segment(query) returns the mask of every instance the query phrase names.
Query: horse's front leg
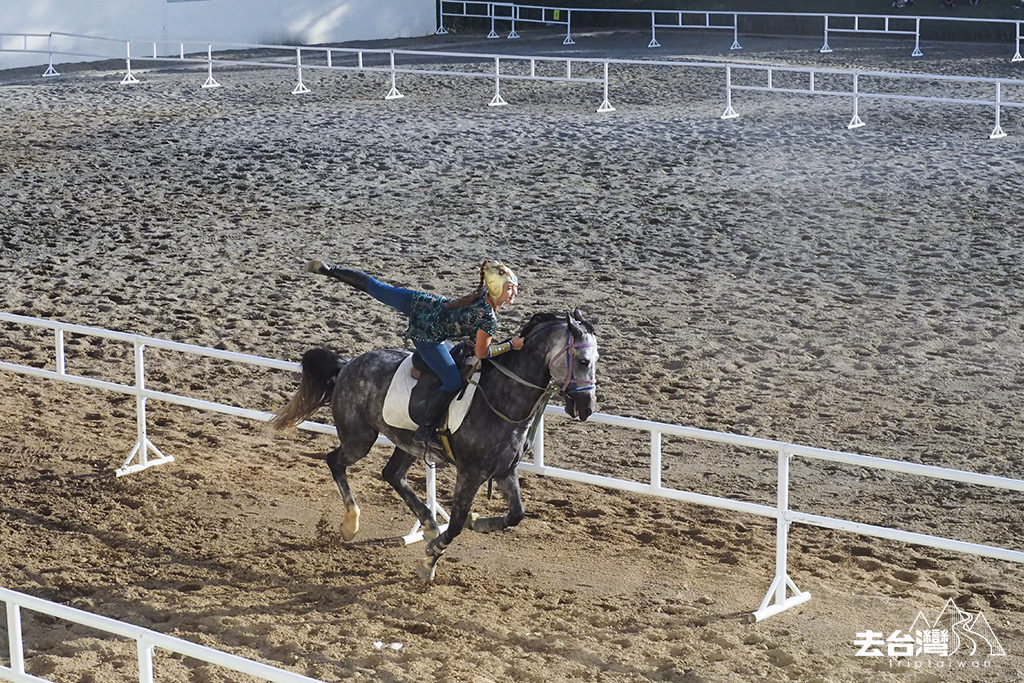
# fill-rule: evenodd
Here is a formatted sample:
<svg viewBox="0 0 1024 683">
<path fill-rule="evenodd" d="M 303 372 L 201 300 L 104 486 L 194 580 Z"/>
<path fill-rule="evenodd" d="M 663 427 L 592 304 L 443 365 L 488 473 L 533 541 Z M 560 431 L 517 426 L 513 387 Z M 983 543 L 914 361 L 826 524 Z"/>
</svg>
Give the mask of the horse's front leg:
<svg viewBox="0 0 1024 683">
<path fill-rule="evenodd" d="M 428 506 L 418 497 L 408 484 L 407 473 L 414 461 L 414 457 L 406 451 L 396 448 L 382 472 L 383 477 L 399 495 L 409 508 L 416 516 L 423 528 L 424 539 L 429 541 L 437 537 L 439 528 L 435 518 Z"/>
<path fill-rule="evenodd" d="M 420 577 L 426 581 L 433 580 L 437 562 L 455 537 L 460 533 L 466 523 L 470 508 L 477 492 L 485 478 L 477 472 L 467 472 L 461 469 L 457 474 L 449 522 L 447 528 L 427 544 L 426 551 L 426 556 L 419 561 L 417 571 Z"/>
<path fill-rule="evenodd" d="M 500 516 L 482 517 L 473 512 L 469 517 L 468 528 L 474 532 L 483 533 L 488 533 L 502 530 L 519 524 L 525 515 L 524 507 L 522 502 L 517 471 L 513 469 L 510 473 L 501 478 L 495 479 L 495 483 L 508 504 L 508 509 L 506 514 Z"/>
</svg>

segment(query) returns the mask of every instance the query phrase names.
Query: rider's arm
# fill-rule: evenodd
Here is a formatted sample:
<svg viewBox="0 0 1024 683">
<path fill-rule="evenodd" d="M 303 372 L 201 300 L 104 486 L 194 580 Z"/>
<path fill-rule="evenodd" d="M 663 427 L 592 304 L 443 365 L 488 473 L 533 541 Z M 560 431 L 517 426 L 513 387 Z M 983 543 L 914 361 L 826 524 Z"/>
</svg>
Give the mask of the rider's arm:
<svg viewBox="0 0 1024 683">
<path fill-rule="evenodd" d="M 478 330 L 475 343 L 475 354 L 478 359 L 483 359 L 496 356 L 506 352 L 512 349 L 520 350 L 523 344 L 523 339 L 519 337 L 515 337 L 507 342 L 496 344 L 492 344 L 493 337 L 482 330 Z"/>
</svg>

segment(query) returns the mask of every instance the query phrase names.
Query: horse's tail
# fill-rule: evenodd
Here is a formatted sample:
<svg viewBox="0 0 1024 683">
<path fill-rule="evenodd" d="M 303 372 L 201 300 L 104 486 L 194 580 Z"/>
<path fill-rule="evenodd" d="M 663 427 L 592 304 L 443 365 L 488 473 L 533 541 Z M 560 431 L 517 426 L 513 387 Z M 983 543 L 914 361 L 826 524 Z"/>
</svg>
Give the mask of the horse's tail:
<svg viewBox="0 0 1024 683">
<path fill-rule="evenodd" d="M 333 395 L 337 375 L 348 361 L 332 351 L 324 348 L 313 348 L 304 353 L 301 361 L 302 373 L 299 389 L 288 404 L 269 421 L 270 426 L 279 431 L 290 429 L 312 415 L 318 408 L 329 403 Z"/>
</svg>

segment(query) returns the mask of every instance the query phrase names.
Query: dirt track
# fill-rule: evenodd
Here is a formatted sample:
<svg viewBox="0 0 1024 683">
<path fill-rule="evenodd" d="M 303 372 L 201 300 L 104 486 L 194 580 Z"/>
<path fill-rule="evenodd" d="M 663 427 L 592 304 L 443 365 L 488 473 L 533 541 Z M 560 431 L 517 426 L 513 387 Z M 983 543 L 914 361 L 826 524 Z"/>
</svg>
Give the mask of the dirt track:
<svg viewBox="0 0 1024 683">
<path fill-rule="evenodd" d="M 378 79 L 359 76 L 308 77 L 311 95 L 294 99 L 280 72 L 229 72 L 218 91 L 199 91 L 195 74 L 144 73 L 138 88 L 119 89 L 114 76 L 82 70 L 52 82 L 3 86 L 0 165 L 2 310 L 282 358 L 326 342 L 350 354 L 399 341 L 400 321 L 379 305 L 300 272 L 305 258 L 322 255 L 400 283 L 456 295 L 470 282 L 468 270 L 483 254 L 497 254 L 519 269 L 524 291 L 502 326 L 510 333 L 535 311 L 584 308 L 600 326 L 600 411 L 1020 478 L 1022 420 L 1020 226 L 1009 217 L 1018 209 L 1019 121 L 1007 115 L 1009 139 L 987 142 L 987 113 L 878 106 L 865 129 L 849 133 L 845 103 L 746 97 L 739 121 L 720 121 L 720 87 L 708 74 L 631 73 L 617 85 L 614 116 L 598 116 L 580 87 L 510 85 L 507 109 L 487 109 L 488 84 L 424 77 L 405 85 L 406 99 L 383 103 Z M 865 680 L 1017 680 L 1024 644 L 1020 566 L 798 526 L 791 532 L 790 576 L 815 599 L 766 623 L 747 624 L 773 577 L 774 521 L 532 477 L 523 479 L 529 518 L 508 534 L 459 536 L 430 587 L 415 581 L 413 565 L 423 549 L 396 544 L 412 520 L 377 475 L 386 453 L 374 453 L 352 477 L 364 513 L 361 539 L 346 545 L 336 535 L 338 500 L 321 455 L 332 447 L 330 437 L 273 438 L 254 423 L 151 404 L 151 438 L 177 461 L 125 480 L 109 476 L 134 441 L 134 400 L 0 373 L 3 498 L 0 584 L 329 680 Z M 1020 549 L 1022 496 L 799 460 L 794 469 L 794 508 Z M 935 616 L 947 598 L 987 617 L 1007 654 L 982 669 L 909 671 L 856 656 L 855 633 L 909 628 L 919 610 Z M 25 617 L 29 673 L 69 681 L 127 681 L 135 667 L 134 646 L 51 620 Z M 774 461 L 750 452 L 666 440 L 665 485 L 772 504 Z M 150 385 L 262 409 L 279 408 L 293 389 L 292 378 L 153 352 Z M 644 481 L 648 469 L 646 437 L 586 424 L 555 426 L 548 438 L 549 464 Z M 131 377 L 130 349 L 72 338 L 68 366 L 113 381 Z M 1 359 L 50 366 L 48 336 L 3 328 Z M 158 663 L 161 680 L 236 680 L 218 669 L 170 658 Z M 947 54 L 934 63 L 950 72 L 1008 70 L 1004 60 Z M 844 58 L 859 65 L 883 58 L 865 48 Z"/>
</svg>

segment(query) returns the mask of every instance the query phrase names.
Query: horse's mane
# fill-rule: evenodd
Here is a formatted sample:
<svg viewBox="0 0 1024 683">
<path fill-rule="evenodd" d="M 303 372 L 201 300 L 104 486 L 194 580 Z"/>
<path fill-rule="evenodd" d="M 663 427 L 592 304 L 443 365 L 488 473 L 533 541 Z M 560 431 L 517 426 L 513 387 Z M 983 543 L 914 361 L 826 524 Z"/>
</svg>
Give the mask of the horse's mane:
<svg viewBox="0 0 1024 683">
<path fill-rule="evenodd" d="M 574 327 L 573 323 L 579 323 L 589 333 L 594 334 L 594 328 L 592 324 L 582 318 L 582 314 L 577 310 L 574 317 L 568 314 L 544 313 L 535 313 L 522 329 L 519 336 L 526 338 L 534 330 L 538 327 L 547 323 L 560 321 L 567 322 Z"/>
</svg>

